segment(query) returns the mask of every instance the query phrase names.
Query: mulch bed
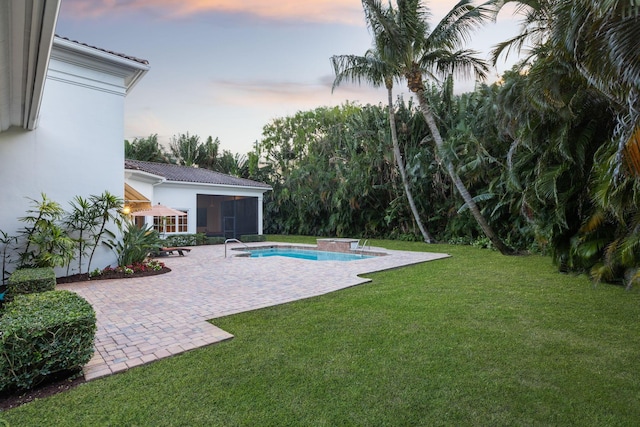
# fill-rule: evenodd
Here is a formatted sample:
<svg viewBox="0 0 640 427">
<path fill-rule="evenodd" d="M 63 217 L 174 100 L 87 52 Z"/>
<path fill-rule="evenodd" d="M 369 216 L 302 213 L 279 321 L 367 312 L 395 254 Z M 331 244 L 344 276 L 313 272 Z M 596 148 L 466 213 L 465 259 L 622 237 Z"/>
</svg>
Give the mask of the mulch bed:
<svg viewBox="0 0 640 427">
<path fill-rule="evenodd" d="M 81 384 L 86 382 L 81 371 L 64 371 L 52 377 L 45 382 L 40 384 L 33 389 L 24 391 L 14 392 L 4 392 L 0 393 L 0 412 L 17 407 L 35 400 L 45 398 L 71 389 Z"/>
<path fill-rule="evenodd" d="M 168 267 L 164 267 L 160 270 L 156 271 L 152 270 L 148 270 L 140 272 L 136 272 L 133 274 L 126 274 L 123 272 L 110 271 L 101 273 L 101 275 L 90 278 L 88 273 L 78 274 L 64 277 L 60 277 L 56 279 L 57 284 L 62 284 L 79 282 L 101 280 L 118 279 L 122 279 L 138 277 L 143 277 L 164 274 L 172 271 Z"/>
<path fill-rule="evenodd" d="M 17 407 L 23 404 L 69 390 L 81 384 L 86 382 L 81 371 L 65 371 L 53 376 L 43 383 L 30 390 L 14 392 L 4 392 L 0 393 L 0 411 Z M 127 275 L 123 273 L 119 273 L 114 271 L 105 273 L 90 279 L 88 274 L 79 274 L 57 278 L 57 284 L 82 282 L 88 281 L 116 279 L 121 279 L 151 276 L 167 273 L 172 270 L 166 267 L 157 271 L 150 270 Z"/>
</svg>

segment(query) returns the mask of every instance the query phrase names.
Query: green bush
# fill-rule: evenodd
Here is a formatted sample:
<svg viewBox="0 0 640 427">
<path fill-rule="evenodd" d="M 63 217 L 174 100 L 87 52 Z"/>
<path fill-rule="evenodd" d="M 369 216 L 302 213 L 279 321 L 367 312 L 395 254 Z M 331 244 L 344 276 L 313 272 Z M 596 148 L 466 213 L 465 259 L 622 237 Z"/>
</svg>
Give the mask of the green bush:
<svg viewBox="0 0 640 427">
<path fill-rule="evenodd" d="M 134 264 L 143 262 L 150 252 L 154 251 L 162 244 L 157 231 L 148 226 L 139 229 L 134 222 L 127 222 L 121 227 L 122 237 L 119 241 L 110 240 L 106 243 L 117 255 L 118 266 L 128 266 Z"/>
<path fill-rule="evenodd" d="M 203 245 L 208 244 L 207 237 L 204 233 L 198 233 L 196 234 L 183 234 L 173 235 L 166 237 L 163 241 L 164 246 L 170 247 L 183 246 L 190 246 Z"/>
<path fill-rule="evenodd" d="M 211 245 L 224 244 L 225 240 L 225 238 L 220 236 L 213 236 L 207 238 L 207 244 Z"/>
<path fill-rule="evenodd" d="M 96 329 L 96 318 L 94 310 L 88 302 L 76 294 L 69 291 L 50 291 L 41 293 L 15 296 L 14 300 L 4 306 L 4 313 L 0 320 L 0 391 L 29 389 L 40 383 L 49 376 L 56 373 L 80 368 L 89 361 L 93 353 L 93 342 Z"/>
<path fill-rule="evenodd" d="M 254 242 L 262 242 L 266 241 L 266 236 L 264 235 L 242 235 L 239 240 L 240 240 L 245 243 Z"/>
<path fill-rule="evenodd" d="M 6 297 L 11 298 L 21 294 L 28 294 L 55 290 L 56 278 L 53 268 L 47 267 L 45 268 L 32 268 L 20 269 L 13 272 L 9 278 L 7 284 L 7 290 Z"/>
</svg>

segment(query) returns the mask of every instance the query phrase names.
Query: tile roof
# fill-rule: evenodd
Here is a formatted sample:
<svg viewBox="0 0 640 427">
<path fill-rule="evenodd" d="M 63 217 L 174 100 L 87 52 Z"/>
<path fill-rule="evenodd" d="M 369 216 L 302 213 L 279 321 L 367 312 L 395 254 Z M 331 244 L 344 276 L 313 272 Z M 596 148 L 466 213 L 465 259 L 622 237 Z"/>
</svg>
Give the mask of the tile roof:
<svg viewBox="0 0 640 427">
<path fill-rule="evenodd" d="M 116 52 L 101 48 L 84 43 L 64 37 L 60 36 L 56 34 L 56 37 L 80 45 L 94 49 L 130 60 L 146 65 L 150 65 L 149 64 L 148 60 L 138 58 L 121 53 Z"/>
<path fill-rule="evenodd" d="M 240 178 L 217 172 L 206 169 L 170 164 L 125 159 L 125 170 L 137 170 L 163 177 L 168 181 L 181 182 L 187 182 L 234 186 L 250 187 L 257 188 L 271 189 L 270 185 L 248 179 Z"/>
</svg>

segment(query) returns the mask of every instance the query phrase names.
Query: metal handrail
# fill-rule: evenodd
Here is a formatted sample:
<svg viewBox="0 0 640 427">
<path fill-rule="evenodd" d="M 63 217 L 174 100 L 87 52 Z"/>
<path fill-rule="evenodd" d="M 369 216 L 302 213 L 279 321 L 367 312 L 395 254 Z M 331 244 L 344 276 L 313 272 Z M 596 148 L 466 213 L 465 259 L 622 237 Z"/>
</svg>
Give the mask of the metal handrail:
<svg viewBox="0 0 640 427">
<path fill-rule="evenodd" d="M 225 245 L 225 259 L 227 256 L 227 243 L 234 242 L 240 243 L 240 244 L 244 245 L 245 248 L 249 249 L 248 245 L 247 245 L 239 240 L 234 238 L 230 239 L 226 239 L 224 243 Z"/>
<path fill-rule="evenodd" d="M 359 240 L 358 243 L 356 247 L 356 251 L 359 250 L 361 251 L 361 253 L 365 251 L 367 246 L 368 240 L 369 239 L 365 239 L 364 243 L 361 246 Z M 371 249 L 369 245 L 369 250 Z"/>
</svg>

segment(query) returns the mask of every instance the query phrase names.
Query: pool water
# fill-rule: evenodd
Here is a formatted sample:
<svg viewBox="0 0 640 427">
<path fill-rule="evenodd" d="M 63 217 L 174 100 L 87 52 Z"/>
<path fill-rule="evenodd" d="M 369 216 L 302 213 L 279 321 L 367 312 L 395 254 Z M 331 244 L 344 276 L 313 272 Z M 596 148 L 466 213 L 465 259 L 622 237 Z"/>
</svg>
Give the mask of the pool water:
<svg viewBox="0 0 640 427">
<path fill-rule="evenodd" d="M 373 256 L 345 253 L 320 251 L 314 250 L 286 248 L 263 248 L 261 249 L 250 249 L 249 251 L 252 258 L 262 257 L 281 256 L 300 259 L 319 261 L 351 261 L 369 258 Z"/>
</svg>

